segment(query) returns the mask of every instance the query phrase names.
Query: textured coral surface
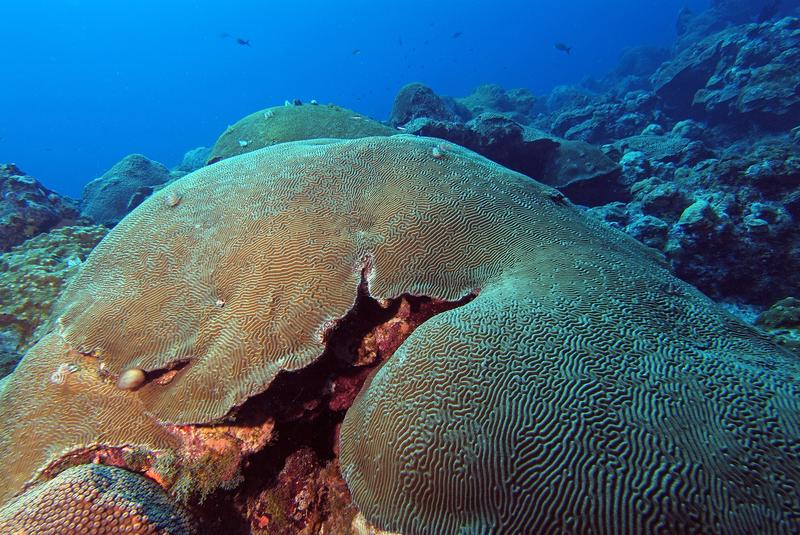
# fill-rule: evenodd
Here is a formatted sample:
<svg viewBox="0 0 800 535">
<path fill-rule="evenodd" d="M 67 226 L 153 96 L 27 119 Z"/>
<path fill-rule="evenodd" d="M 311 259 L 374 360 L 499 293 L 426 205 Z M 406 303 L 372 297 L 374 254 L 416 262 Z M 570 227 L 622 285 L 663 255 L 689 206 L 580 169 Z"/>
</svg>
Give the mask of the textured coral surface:
<svg viewBox="0 0 800 535">
<path fill-rule="evenodd" d="M 158 485 L 143 477 L 121 469 L 100 465 L 88 464 L 66 470 L 10 506 L 0 510 L 0 533 L 12 534 L 110 535 L 125 533 L 133 535 L 155 534 L 162 535 L 188 535 L 196 532 L 192 520 L 181 507 L 171 502 Z"/>
<path fill-rule="evenodd" d="M 304 105 L 300 106 L 277 106 L 255 112 L 241 119 L 227 129 L 218 139 L 212 149 L 208 162 L 212 163 L 236 155 L 242 154 L 279 143 L 319 138 L 349 139 L 370 136 L 384 136 L 396 133 L 393 129 L 354 111 L 333 105 Z"/>
<path fill-rule="evenodd" d="M 56 328 L 34 347 L 0 389 L 0 415 L 7 427 L 0 439 L 0 501 L 7 501 L 37 478 L 46 481 L 63 455 L 95 445 L 107 449 L 137 446 L 157 460 L 139 468 L 158 481 L 204 481 L 201 494 L 237 485 L 240 460 L 229 444 L 254 453 L 272 439 L 272 415 L 285 439 L 272 490 L 242 501 L 250 526 L 263 527 L 276 519 L 310 526 L 323 522 L 315 507 L 328 508 L 316 479 L 329 460 L 289 441 L 328 441 L 336 420 L 323 411 L 347 409 L 363 377 L 355 370 L 334 376 L 318 368 L 362 365 L 399 348 L 364 386 L 341 427 L 340 466 L 356 505 L 376 528 L 407 533 L 572 531 L 577 532 L 798 531 L 800 438 L 797 359 L 678 279 L 643 245 L 584 216 L 559 193 L 459 147 L 424 138 L 393 136 L 346 141 L 317 141 L 282 144 L 208 166 L 157 192 L 121 222 L 93 252 L 58 303 Z M 191 467 L 176 475 L 163 467 L 170 451 L 182 462 L 208 462 L 217 478 L 209 482 Z M 342 356 L 355 311 L 378 318 L 353 337 L 354 355 Z M 118 389 L 115 378 L 132 367 L 144 371 L 145 384 L 132 390 Z M 257 426 L 263 433 L 224 428 L 226 417 Z M 311 385 L 327 393 L 327 404 L 307 394 Z M 266 446 L 258 455 L 279 456 L 279 446 Z M 331 456 L 330 445 L 314 443 L 310 447 Z M 53 372 L 62 369 L 63 381 L 53 381 Z M 220 430 L 199 432 L 196 423 Z M 431 307 L 421 320 L 413 311 Z"/>
</svg>

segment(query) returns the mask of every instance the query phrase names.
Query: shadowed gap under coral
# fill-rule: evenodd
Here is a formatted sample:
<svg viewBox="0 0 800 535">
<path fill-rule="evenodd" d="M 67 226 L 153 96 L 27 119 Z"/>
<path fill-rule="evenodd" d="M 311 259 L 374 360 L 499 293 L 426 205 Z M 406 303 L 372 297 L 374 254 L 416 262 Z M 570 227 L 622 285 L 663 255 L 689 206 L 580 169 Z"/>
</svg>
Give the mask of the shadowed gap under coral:
<svg viewBox="0 0 800 535">
<path fill-rule="evenodd" d="M 367 275 L 369 267 L 364 267 L 354 306 L 346 316 L 333 322 L 323 334 L 326 350 L 314 364 L 296 372 L 282 372 L 265 392 L 248 400 L 233 415 L 238 425 L 257 427 L 267 418 L 275 418 L 276 422 L 272 443 L 246 460 L 241 471 L 241 482 L 234 492 L 220 489 L 207 496 L 196 510 L 203 526 L 211 532 L 240 533 L 294 533 L 312 526 L 315 533 L 323 525 L 326 533 L 348 531 L 356 512 L 338 467 L 338 430 L 346 412 L 370 374 L 386 361 L 417 327 L 435 315 L 465 305 L 477 296 L 477 290 L 456 301 L 441 301 L 422 296 L 403 295 L 390 300 L 378 301 L 369 294 Z"/>
</svg>

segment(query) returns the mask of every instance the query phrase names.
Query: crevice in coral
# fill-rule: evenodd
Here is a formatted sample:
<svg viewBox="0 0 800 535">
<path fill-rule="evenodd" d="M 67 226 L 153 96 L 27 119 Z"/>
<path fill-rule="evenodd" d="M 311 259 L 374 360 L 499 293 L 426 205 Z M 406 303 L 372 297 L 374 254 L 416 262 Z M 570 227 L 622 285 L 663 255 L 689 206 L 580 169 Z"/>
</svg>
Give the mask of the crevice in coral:
<svg viewBox="0 0 800 535">
<path fill-rule="evenodd" d="M 174 379 L 176 375 L 192 362 L 192 359 L 187 359 L 174 360 L 164 367 L 152 370 L 145 370 L 145 380 L 142 387 L 149 384 L 163 385 L 167 385 Z"/>
<path fill-rule="evenodd" d="M 362 264 L 361 280 L 354 305 L 347 315 L 329 325 L 322 335 L 327 348 L 315 363 L 299 371 L 280 373 L 265 392 L 248 400 L 232 416 L 238 426 L 261 426 L 266 418 L 274 418 L 275 423 L 270 444 L 246 459 L 239 473 L 235 492 L 220 489 L 208 496 L 197 510 L 207 530 L 234 534 L 318 532 L 334 533 L 347 532 L 356 512 L 338 467 L 338 431 L 345 414 L 370 374 L 391 356 L 417 327 L 435 315 L 464 305 L 476 297 L 477 290 L 456 301 L 447 301 L 405 294 L 392 299 L 378 300 L 370 296 L 368 282 L 370 265 L 368 261 Z"/>
<path fill-rule="evenodd" d="M 249 399 L 222 422 L 206 425 L 164 425 L 181 444 L 177 451 L 155 452 L 134 446 L 114 447 L 96 445 L 78 449 L 47 468 L 40 476 L 46 479 L 75 464 L 100 463 L 135 471 L 153 480 L 194 511 L 205 532 L 237 534 L 347 533 L 357 512 L 338 468 L 338 437 L 340 424 L 368 377 L 397 350 L 416 328 L 433 316 L 467 304 L 479 294 L 477 289 L 458 300 L 448 301 L 407 294 L 379 301 L 370 294 L 368 281 L 372 272 L 372 259 L 366 256 L 361 263 L 361 277 L 354 304 L 345 316 L 327 324 L 321 334 L 326 349 L 314 363 L 299 371 L 279 373 L 266 391 Z M 141 388 L 167 384 L 192 361 L 184 358 L 159 369 L 146 371 Z M 117 379 L 105 370 L 100 355 L 81 353 L 99 360 L 99 373 L 108 380 Z"/>
</svg>

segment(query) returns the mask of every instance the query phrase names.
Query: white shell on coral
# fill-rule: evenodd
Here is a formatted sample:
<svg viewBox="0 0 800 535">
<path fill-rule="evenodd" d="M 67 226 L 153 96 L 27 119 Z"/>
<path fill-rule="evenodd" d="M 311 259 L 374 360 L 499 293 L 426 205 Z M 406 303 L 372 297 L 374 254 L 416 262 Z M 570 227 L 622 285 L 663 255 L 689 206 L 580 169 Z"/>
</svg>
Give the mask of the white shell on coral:
<svg viewBox="0 0 800 535">
<path fill-rule="evenodd" d="M 174 207 L 181 203 L 181 196 L 177 193 L 173 191 L 168 194 L 164 201 L 168 207 Z"/>
<path fill-rule="evenodd" d="M 145 375 L 144 371 L 138 368 L 130 368 L 121 374 L 117 382 L 117 387 L 121 389 L 132 390 L 142 385 L 145 380 Z"/>
</svg>

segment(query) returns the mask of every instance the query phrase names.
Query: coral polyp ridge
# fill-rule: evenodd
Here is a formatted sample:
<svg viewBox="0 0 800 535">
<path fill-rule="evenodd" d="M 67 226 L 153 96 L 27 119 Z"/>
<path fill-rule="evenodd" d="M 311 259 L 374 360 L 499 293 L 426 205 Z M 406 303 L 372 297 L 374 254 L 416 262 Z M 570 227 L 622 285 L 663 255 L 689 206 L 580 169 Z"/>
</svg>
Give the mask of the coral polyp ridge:
<svg viewBox="0 0 800 535">
<path fill-rule="evenodd" d="M 285 143 L 230 158 L 193 173 L 153 195 L 125 218 L 89 256 L 57 305 L 58 327 L 30 350 L 0 390 L 0 414 L 10 426 L 0 438 L 1 527 L 20 528 L 21 512 L 46 503 L 48 484 L 71 486 L 70 473 L 88 462 L 138 474 L 154 483 L 179 512 L 187 506 L 208 529 L 340 532 L 363 519 L 383 530 L 406 533 L 457 533 L 462 530 L 536 532 L 569 524 L 577 532 L 713 531 L 789 531 L 800 526 L 789 511 L 800 509 L 798 362 L 763 335 L 730 316 L 697 291 L 678 280 L 638 242 L 590 220 L 554 191 L 453 144 L 404 135 L 343 141 Z M 68 355 L 86 361 L 57 384 L 49 380 Z M 133 383 L 117 386 L 126 370 L 139 370 Z M 88 348 L 102 348 L 102 357 L 81 353 Z M 118 498 L 136 510 L 136 498 Z M 179 192 L 180 203 L 164 202 Z"/>
</svg>

